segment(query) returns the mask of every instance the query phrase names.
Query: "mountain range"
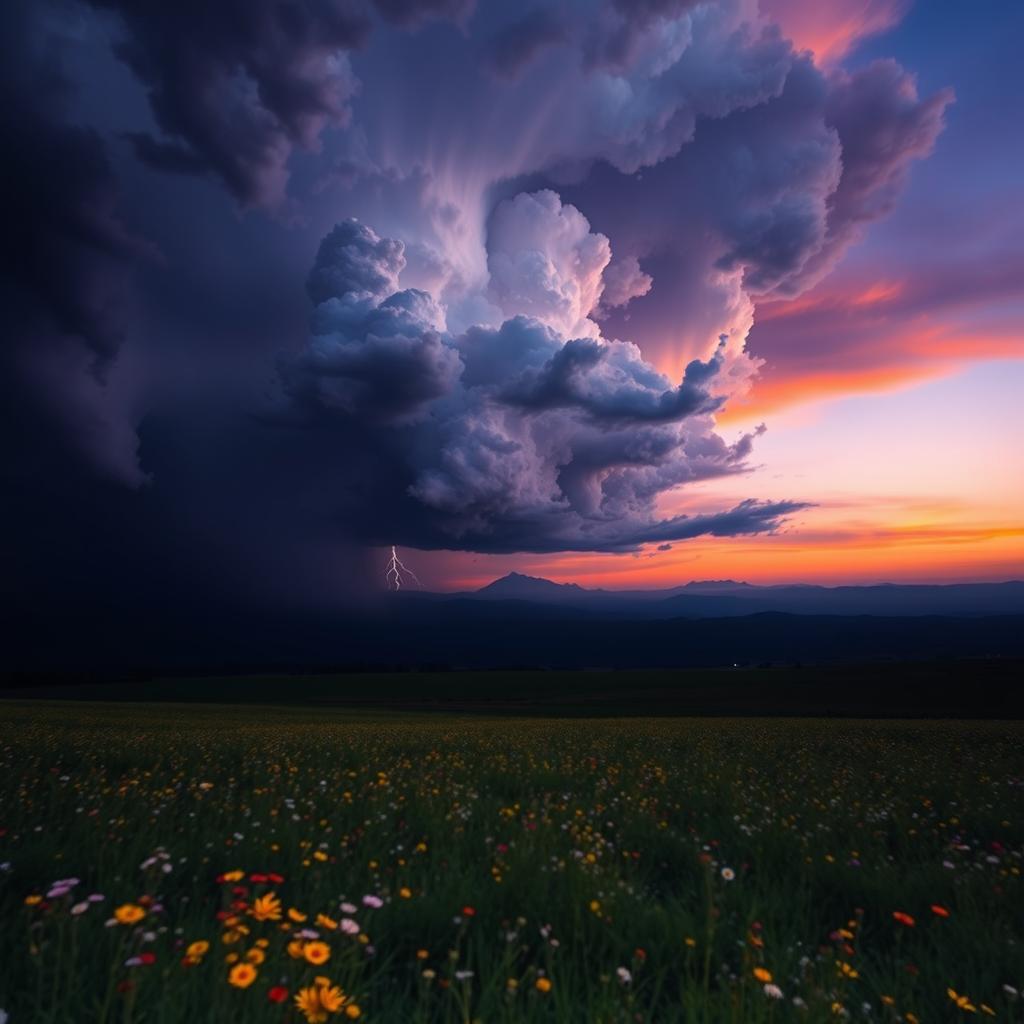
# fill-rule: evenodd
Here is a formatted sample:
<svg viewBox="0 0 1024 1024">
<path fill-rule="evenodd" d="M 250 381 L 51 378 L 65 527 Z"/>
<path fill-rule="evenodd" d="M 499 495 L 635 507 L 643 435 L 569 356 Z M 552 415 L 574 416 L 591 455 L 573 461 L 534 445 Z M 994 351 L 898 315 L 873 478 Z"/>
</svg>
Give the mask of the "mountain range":
<svg viewBox="0 0 1024 1024">
<path fill-rule="evenodd" d="M 696 581 L 666 589 L 646 590 L 611 590 L 586 588 L 574 583 L 562 583 L 512 572 L 475 591 L 442 594 L 407 591 L 402 596 L 439 601 L 500 601 L 552 606 L 582 614 L 647 619 L 736 617 L 769 612 L 799 615 L 942 616 L 980 617 L 994 615 L 1024 614 L 1024 581 L 958 584 L 890 584 L 830 587 L 806 584 L 761 586 L 730 580 Z"/>
</svg>

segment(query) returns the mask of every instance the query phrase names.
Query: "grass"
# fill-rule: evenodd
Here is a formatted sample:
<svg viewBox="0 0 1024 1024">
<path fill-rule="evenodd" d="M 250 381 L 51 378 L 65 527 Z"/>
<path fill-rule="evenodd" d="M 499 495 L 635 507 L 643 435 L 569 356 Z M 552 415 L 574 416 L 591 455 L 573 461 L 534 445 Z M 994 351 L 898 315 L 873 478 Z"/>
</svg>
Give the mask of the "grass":
<svg viewBox="0 0 1024 1024">
<path fill-rule="evenodd" d="M 0 1002 L 12 1023 L 348 1020 L 391 1022 L 579 1022 L 942 1021 L 985 1015 L 1020 1021 L 1023 962 L 1024 727 L 1019 724 L 760 719 L 559 719 L 390 714 L 309 708 L 7 702 L 0 706 Z M 231 986 L 228 973 L 242 963 L 256 968 L 248 988 Z M 315 983 L 318 976 L 343 989 L 342 997 Z M 186 955 L 193 942 L 209 942 L 208 951 Z M 311 989 L 304 1014 L 293 998 Z"/>
</svg>

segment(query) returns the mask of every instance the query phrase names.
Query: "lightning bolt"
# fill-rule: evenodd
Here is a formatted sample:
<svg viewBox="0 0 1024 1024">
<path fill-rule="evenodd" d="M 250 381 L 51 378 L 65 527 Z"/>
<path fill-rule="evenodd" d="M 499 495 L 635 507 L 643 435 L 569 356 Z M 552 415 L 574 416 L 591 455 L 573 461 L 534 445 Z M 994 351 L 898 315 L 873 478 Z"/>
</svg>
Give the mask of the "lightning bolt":
<svg viewBox="0 0 1024 1024">
<path fill-rule="evenodd" d="M 398 557 L 396 547 L 391 545 L 391 557 L 386 570 L 386 582 L 387 588 L 396 591 L 401 590 L 403 575 L 410 578 L 416 583 L 417 587 L 421 587 L 421 583 L 414 572 L 406 567 Z"/>
</svg>

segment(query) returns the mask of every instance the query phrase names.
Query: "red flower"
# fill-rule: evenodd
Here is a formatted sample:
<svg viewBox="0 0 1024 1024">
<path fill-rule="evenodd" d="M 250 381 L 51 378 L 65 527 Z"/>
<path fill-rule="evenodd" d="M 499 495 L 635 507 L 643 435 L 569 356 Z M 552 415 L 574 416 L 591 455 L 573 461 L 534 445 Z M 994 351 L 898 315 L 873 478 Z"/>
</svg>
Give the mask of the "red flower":
<svg viewBox="0 0 1024 1024">
<path fill-rule="evenodd" d="M 940 917 L 947 918 L 950 916 L 950 911 L 946 908 L 937 904 L 933 904 L 930 908 L 933 914 Z"/>
<path fill-rule="evenodd" d="M 250 873 L 250 881 L 257 884 L 264 883 L 268 882 L 268 877 L 266 874 L 254 873 Z"/>
<path fill-rule="evenodd" d="M 156 953 L 139 953 L 139 960 L 145 964 L 156 964 Z"/>
<path fill-rule="evenodd" d="M 268 881 L 274 884 L 281 884 L 285 881 L 284 877 L 279 874 L 275 873 L 268 873 L 267 877 Z"/>
<path fill-rule="evenodd" d="M 268 990 L 268 998 L 271 1002 L 278 1003 L 284 1002 L 288 996 L 288 989 L 283 986 L 274 986 Z"/>
<path fill-rule="evenodd" d="M 894 911 L 892 916 L 897 922 L 909 927 L 914 927 L 915 923 L 915 919 L 910 915 L 901 911 Z"/>
<path fill-rule="evenodd" d="M 462 908 L 462 912 L 463 916 L 467 917 L 471 917 L 475 916 L 476 912 L 475 908 L 469 905 L 467 905 Z"/>
</svg>

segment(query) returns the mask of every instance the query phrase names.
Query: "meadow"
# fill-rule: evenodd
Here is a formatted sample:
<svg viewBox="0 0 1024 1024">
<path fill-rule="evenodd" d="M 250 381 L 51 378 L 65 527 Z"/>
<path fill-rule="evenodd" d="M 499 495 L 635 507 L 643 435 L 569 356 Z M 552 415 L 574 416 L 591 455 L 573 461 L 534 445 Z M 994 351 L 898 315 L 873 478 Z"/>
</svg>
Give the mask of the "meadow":
<svg viewBox="0 0 1024 1024">
<path fill-rule="evenodd" d="M 13 1024 L 343 1021 L 392 1022 L 746 1022 L 1024 1020 L 1024 727 L 1017 723 L 683 718 L 573 719 L 393 714 L 336 709 L 12 702 L 0 703 L 0 1018 Z"/>
</svg>

